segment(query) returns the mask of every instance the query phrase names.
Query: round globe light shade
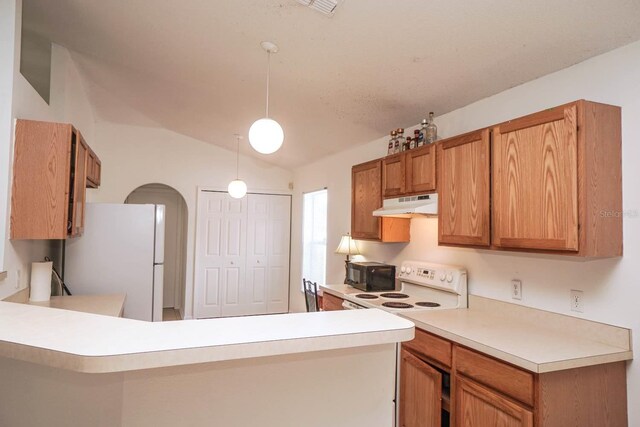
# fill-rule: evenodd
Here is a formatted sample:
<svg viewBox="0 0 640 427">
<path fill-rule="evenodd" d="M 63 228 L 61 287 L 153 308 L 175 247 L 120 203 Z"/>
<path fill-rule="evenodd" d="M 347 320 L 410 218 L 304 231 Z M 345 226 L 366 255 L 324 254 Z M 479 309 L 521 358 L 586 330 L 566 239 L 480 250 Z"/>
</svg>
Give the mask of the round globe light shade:
<svg viewBox="0 0 640 427">
<path fill-rule="evenodd" d="M 247 186 L 245 182 L 237 179 L 230 182 L 228 186 L 228 192 L 230 196 L 237 199 L 241 199 L 246 195 L 247 191 Z"/>
<path fill-rule="evenodd" d="M 257 152 L 264 154 L 271 154 L 277 151 L 282 146 L 284 138 L 284 133 L 282 127 L 274 120 L 267 118 L 263 118 L 254 122 L 251 126 L 248 135 L 250 144 Z"/>
</svg>

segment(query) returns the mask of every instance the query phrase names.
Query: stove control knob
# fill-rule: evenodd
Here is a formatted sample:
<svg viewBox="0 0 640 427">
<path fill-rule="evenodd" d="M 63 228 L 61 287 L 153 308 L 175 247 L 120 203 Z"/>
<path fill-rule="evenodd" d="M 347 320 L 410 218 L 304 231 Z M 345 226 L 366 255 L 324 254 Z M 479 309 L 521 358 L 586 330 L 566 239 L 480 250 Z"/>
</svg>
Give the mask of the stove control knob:
<svg viewBox="0 0 640 427">
<path fill-rule="evenodd" d="M 441 280 L 439 281 L 444 281 L 446 277 L 447 276 L 443 273 L 442 273 L 439 278 Z"/>
<path fill-rule="evenodd" d="M 453 281 L 453 277 L 452 274 L 447 274 L 446 279 L 448 283 L 451 283 Z"/>
<path fill-rule="evenodd" d="M 406 267 L 406 272 L 407 274 L 411 274 L 412 270 L 412 268 L 413 267 L 410 266 Z"/>
<path fill-rule="evenodd" d="M 401 268 L 401 274 L 406 272 L 406 268 L 407 267 L 403 266 Z"/>
</svg>

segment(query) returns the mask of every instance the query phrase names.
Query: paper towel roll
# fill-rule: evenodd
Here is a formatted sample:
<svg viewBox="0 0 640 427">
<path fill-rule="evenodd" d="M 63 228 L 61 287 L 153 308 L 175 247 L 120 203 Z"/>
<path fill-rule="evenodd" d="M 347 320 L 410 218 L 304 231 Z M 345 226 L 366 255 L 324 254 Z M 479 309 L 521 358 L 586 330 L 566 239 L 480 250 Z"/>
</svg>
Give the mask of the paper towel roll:
<svg viewBox="0 0 640 427">
<path fill-rule="evenodd" d="M 30 292 L 30 301 L 36 302 L 43 301 L 49 301 L 51 294 L 52 263 L 51 261 L 49 262 L 33 262 L 31 269 Z"/>
</svg>

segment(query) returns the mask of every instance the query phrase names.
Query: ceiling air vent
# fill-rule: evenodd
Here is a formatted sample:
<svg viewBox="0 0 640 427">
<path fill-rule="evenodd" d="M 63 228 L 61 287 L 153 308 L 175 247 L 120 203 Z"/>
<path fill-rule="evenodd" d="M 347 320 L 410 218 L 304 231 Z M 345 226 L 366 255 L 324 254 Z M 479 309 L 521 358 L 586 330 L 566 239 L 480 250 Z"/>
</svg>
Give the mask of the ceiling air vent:
<svg viewBox="0 0 640 427">
<path fill-rule="evenodd" d="M 297 0 L 299 3 L 309 7 L 326 15 L 333 15 L 338 5 L 338 0 Z"/>
</svg>

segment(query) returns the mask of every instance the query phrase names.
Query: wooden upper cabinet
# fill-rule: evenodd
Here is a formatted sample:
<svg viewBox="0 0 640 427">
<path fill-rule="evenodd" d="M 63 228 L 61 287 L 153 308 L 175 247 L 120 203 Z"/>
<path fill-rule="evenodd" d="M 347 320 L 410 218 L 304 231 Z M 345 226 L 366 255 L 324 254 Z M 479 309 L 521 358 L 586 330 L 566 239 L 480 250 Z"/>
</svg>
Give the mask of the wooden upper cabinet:
<svg viewBox="0 0 640 427">
<path fill-rule="evenodd" d="M 410 220 L 403 218 L 382 218 L 373 216 L 373 211 L 382 207 L 382 160 L 377 160 L 353 166 L 352 173 L 351 235 L 354 239 L 375 240 L 385 242 L 408 242 L 410 238 Z"/>
<path fill-rule="evenodd" d="M 89 148 L 87 163 L 87 175 L 86 184 L 87 188 L 99 188 L 101 181 L 101 162 L 97 155 Z"/>
<path fill-rule="evenodd" d="M 65 124 L 24 120 L 18 120 L 16 124 L 12 187 L 11 198 L 10 234 L 12 239 L 64 239 L 82 234 L 84 223 L 84 209 L 86 197 L 87 162 L 90 149 L 78 131 L 69 124 Z"/>
<path fill-rule="evenodd" d="M 430 144 L 405 152 L 404 156 L 405 172 L 405 186 L 404 190 L 405 194 L 414 194 L 431 192 L 436 190 L 436 144 Z"/>
<path fill-rule="evenodd" d="M 573 253 L 583 256 L 618 256 L 622 254 L 622 216 L 614 213 L 622 211 L 621 160 L 621 124 L 619 107 L 583 101 L 579 101 L 517 119 L 494 127 L 492 146 L 492 189 L 493 193 L 492 240 L 496 247 Z M 614 212 L 610 217 L 606 212 Z"/>
<path fill-rule="evenodd" d="M 438 211 L 439 219 L 438 224 L 439 244 L 445 244 L 479 246 L 490 246 L 490 240 L 490 133 L 488 129 L 474 132 L 444 140 L 438 143 Z"/>
<path fill-rule="evenodd" d="M 492 426 L 515 427 L 533 427 L 533 412 L 527 408 L 516 403 L 489 389 L 458 375 L 455 381 L 455 426 Z"/>
<path fill-rule="evenodd" d="M 382 160 L 382 193 L 384 198 L 397 197 L 405 192 L 405 180 L 404 176 L 405 166 L 405 156 L 402 154 L 397 154 L 387 157 Z"/>
<path fill-rule="evenodd" d="M 441 422 L 442 392 L 442 374 L 431 366 L 406 350 L 401 350 L 400 378 L 399 415 L 400 427 L 425 427 L 440 426 Z"/>
<path fill-rule="evenodd" d="M 436 144 L 432 144 L 408 151 L 386 157 L 382 159 L 382 193 L 384 198 L 390 198 L 432 192 L 436 190 Z"/>
<path fill-rule="evenodd" d="M 498 247 L 578 251 L 578 175 L 577 152 L 577 105 L 560 107 L 494 127 L 493 157 L 494 243 Z"/>
<path fill-rule="evenodd" d="M 382 196 L 381 193 L 381 161 L 377 160 L 352 167 L 352 215 L 351 234 L 354 239 L 381 239 L 381 229 L 380 218 L 372 216 L 372 212 L 381 207 Z"/>
</svg>

